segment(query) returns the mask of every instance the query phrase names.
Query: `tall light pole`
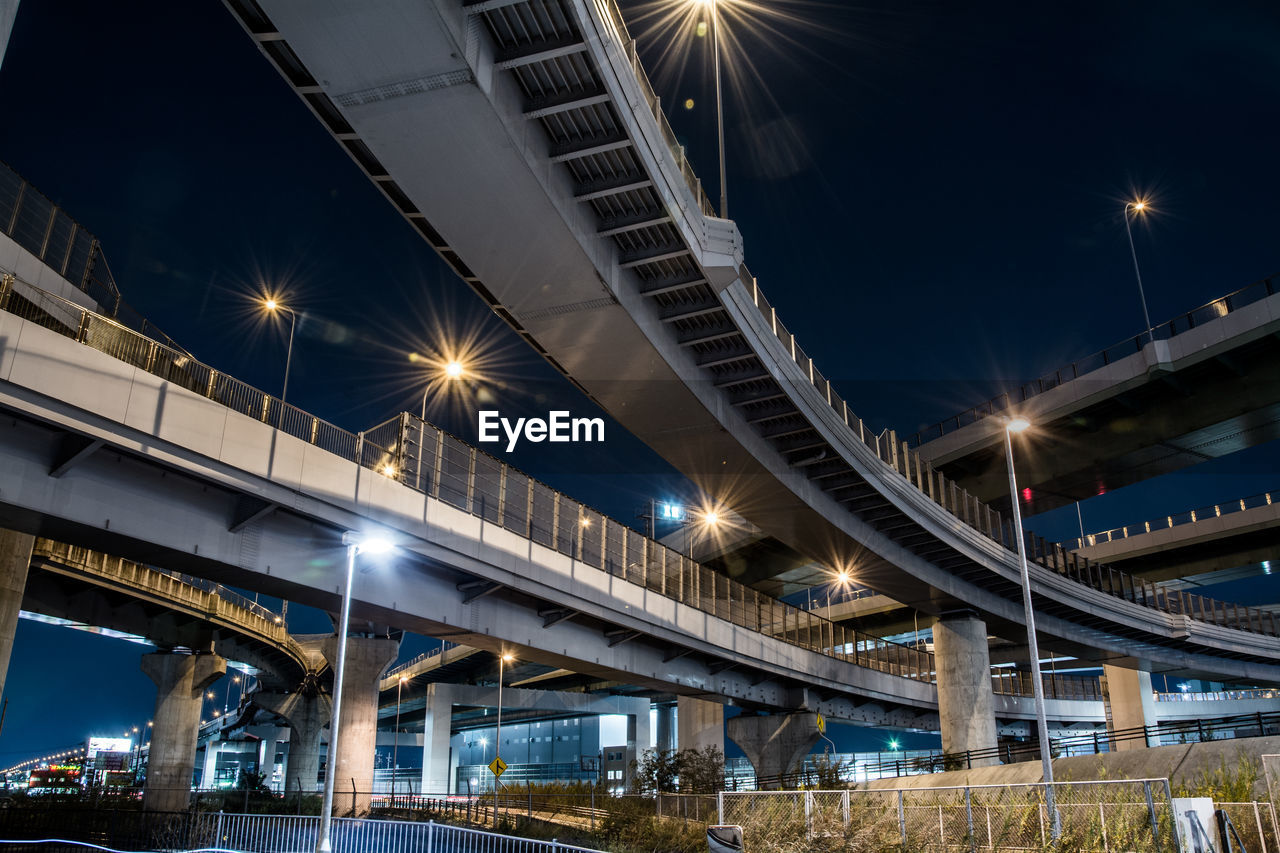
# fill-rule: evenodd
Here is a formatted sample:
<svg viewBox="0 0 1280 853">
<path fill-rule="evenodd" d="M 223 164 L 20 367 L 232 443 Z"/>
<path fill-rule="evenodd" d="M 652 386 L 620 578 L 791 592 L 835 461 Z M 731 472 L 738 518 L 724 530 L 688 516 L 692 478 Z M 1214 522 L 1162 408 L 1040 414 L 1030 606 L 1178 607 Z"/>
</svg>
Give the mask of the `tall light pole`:
<svg viewBox="0 0 1280 853">
<path fill-rule="evenodd" d="M 499 656 L 500 669 L 499 674 L 498 694 L 497 717 L 495 737 L 495 764 L 500 760 L 503 687 L 505 665 L 514 661 L 514 656 L 509 653 L 504 653 Z M 494 774 L 494 825 L 496 830 L 498 823 L 498 784 L 501 776 Z"/>
<path fill-rule="evenodd" d="M 361 553 L 378 554 L 388 552 L 393 546 L 388 540 L 372 537 L 365 537 L 346 531 L 341 539 L 347 550 L 346 580 L 337 630 L 338 638 L 337 661 L 335 668 L 329 743 L 321 815 L 321 825 L 316 847 L 316 853 L 331 853 L 330 832 L 340 729 L 340 716 L 352 590 L 357 555 Z"/>
<path fill-rule="evenodd" d="M 1046 788 L 1046 803 L 1051 818 L 1052 836 L 1056 841 L 1061 835 L 1061 824 L 1055 801 L 1053 772 L 1043 688 L 1039 663 L 1039 657 L 1025 540 L 1023 532 L 1012 445 L 1012 434 L 1025 432 L 1030 426 L 1030 422 L 1021 416 L 1006 420 L 1004 434 L 1013 518 L 1013 526 L 1019 554 L 1020 574 L 1029 651 L 1038 736 L 1042 761 L 1042 770 Z"/>
<path fill-rule="evenodd" d="M 721 218 L 728 218 L 724 123 L 721 77 L 720 40 L 719 36 L 718 9 L 719 0 L 699 0 L 705 5 L 710 7 L 714 69 L 719 157 L 719 176 L 721 193 L 719 214 Z"/>
<path fill-rule="evenodd" d="M 1152 325 L 1149 314 L 1141 277 L 1140 270 L 1132 237 L 1130 221 L 1130 209 L 1136 214 L 1142 214 L 1147 208 L 1146 201 L 1138 201 L 1126 203 L 1123 214 L 1134 267 L 1148 335 L 1148 341 L 1151 337 Z"/>
<path fill-rule="evenodd" d="M 274 298 L 267 298 L 261 302 L 263 308 L 269 312 L 274 313 L 281 311 L 287 312 L 290 316 L 290 330 L 287 349 L 286 363 L 282 393 L 280 400 L 282 404 L 287 401 L 287 393 L 296 320 L 296 312 L 284 305 Z"/>
<path fill-rule="evenodd" d="M 401 675 L 398 680 L 397 689 L 397 697 L 393 749 L 393 755 L 392 794 L 394 799 L 396 791 L 396 782 L 398 767 L 398 739 L 401 703 L 401 692 L 404 685 L 408 679 L 406 675 Z"/>
</svg>

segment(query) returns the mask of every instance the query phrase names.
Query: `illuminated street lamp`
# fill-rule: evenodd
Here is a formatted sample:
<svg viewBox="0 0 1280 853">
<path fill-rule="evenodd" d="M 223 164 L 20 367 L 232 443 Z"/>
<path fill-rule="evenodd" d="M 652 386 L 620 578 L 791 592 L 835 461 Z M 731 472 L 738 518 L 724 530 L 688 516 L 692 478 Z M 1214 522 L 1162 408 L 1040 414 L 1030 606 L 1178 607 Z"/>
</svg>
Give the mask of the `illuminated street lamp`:
<svg viewBox="0 0 1280 853">
<path fill-rule="evenodd" d="M 719 159 L 719 174 L 721 195 L 719 212 L 720 218 L 728 218 L 724 127 L 720 59 L 720 46 L 718 16 L 718 7 L 720 0 L 694 0 L 694 2 L 710 10 L 714 67 Z"/>
<path fill-rule="evenodd" d="M 286 359 L 283 388 L 281 398 L 281 403 L 286 403 L 292 351 L 296 321 L 296 313 L 273 297 L 268 297 L 261 302 L 262 307 L 268 312 L 273 314 L 281 311 L 288 312 L 291 320 Z"/>
<path fill-rule="evenodd" d="M 1147 209 L 1147 204 L 1143 199 L 1125 204 L 1123 215 L 1136 277 L 1145 320 L 1148 339 L 1151 339 L 1152 324 L 1150 319 L 1139 267 L 1131 231 L 1130 218 L 1131 209 L 1135 215 L 1142 215 Z"/>
<path fill-rule="evenodd" d="M 509 653 L 504 653 L 499 656 L 500 669 L 499 674 L 497 716 L 495 739 L 495 764 L 500 761 L 503 684 L 505 665 L 514 661 L 514 656 Z M 500 778 L 496 773 L 494 779 L 494 825 L 496 830 L 498 819 L 498 785 Z"/>
<path fill-rule="evenodd" d="M 341 540 L 347 551 L 346 580 L 337 632 L 338 636 L 337 660 L 335 668 L 328 757 L 324 784 L 320 831 L 316 846 L 316 853 L 331 853 L 330 832 L 340 730 L 340 717 L 348 628 L 357 554 L 366 553 L 374 556 L 387 553 L 395 547 L 389 540 L 374 536 L 364 536 L 351 532 L 345 532 Z"/>
<path fill-rule="evenodd" d="M 1042 768 L 1045 785 L 1047 808 L 1052 820 L 1052 836 L 1055 841 L 1060 837 L 1061 829 L 1060 817 L 1055 805 L 1054 781 L 1043 687 L 1042 683 L 1025 539 L 1023 532 L 1012 445 L 1012 434 L 1025 432 L 1031 425 L 1028 419 L 1018 416 L 1005 421 L 1004 435 L 1013 517 L 1013 529 L 1017 544 L 1020 566 L 1020 576 L 1023 598 L 1038 736 L 1042 761 Z"/>
<path fill-rule="evenodd" d="M 450 360 L 443 368 L 441 372 L 446 379 L 451 381 L 460 379 L 464 376 L 465 370 L 464 366 L 460 361 L 454 360 Z M 431 384 L 429 381 L 423 393 L 420 418 L 424 422 L 426 419 L 426 410 L 428 398 L 431 388 Z"/>
</svg>

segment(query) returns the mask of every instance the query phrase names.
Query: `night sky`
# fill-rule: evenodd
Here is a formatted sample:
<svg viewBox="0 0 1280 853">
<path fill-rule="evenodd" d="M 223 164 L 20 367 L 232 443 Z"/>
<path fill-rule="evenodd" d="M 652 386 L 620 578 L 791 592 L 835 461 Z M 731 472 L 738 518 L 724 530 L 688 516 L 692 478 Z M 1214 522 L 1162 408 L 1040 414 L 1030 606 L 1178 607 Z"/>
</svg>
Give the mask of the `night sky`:
<svg viewBox="0 0 1280 853">
<path fill-rule="evenodd" d="M 862 418 L 907 433 L 984 400 L 1012 381 L 1029 379 L 1142 331 L 1142 317 L 1120 210 L 1139 194 L 1155 211 L 1133 231 L 1152 317 L 1157 323 L 1279 271 L 1280 14 L 1273 3 L 1025 3 L 833 2 L 767 3 L 774 15 L 735 21 L 726 110 L 730 210 L 745 238 L 747 264 L 789 328 Z M 204 361 L 275 394 L 283 377 L 284 333 L 255 319 L 249 298 L 264 286 L 282 288 L 301 313 L 289 401 L 354 431 L 419 406 L 423 385 L 410 353 L 432 353 L 445 338 L 477 337 L 503 407 L 540 409 L 557 400 L 586 415 L 592 406 L 498 321 L 392 209 L 286 86 L 220 2 L 113 3 L 24 0 L 0 73 L 0 157 L 98 236 L 126 300 Z M 116 734 L 151 717 L 154 689 L 138 669 L 140 646 L 23 621 L 8 676 L 9 713 L 0 740 L 0 766 L 98 734 Z M 512 462 L 624 521 L 653 495 L 691 498 L 683 479 L 613 425 L 605 447 L 556 454 L 547 444 Z M 1280 450 L 1266 446 L 1084 503 L 1085 528 L 1099 529 L 1280 487 Z M 683 68 L 667 50 L 670 35 L 651 31 L 653 3 L 621 1 L 674 126 L 713 199 L 719 195 L 707 42 L 695 40 Z M 434 404 L 429 417 L 464 436 L 474 436 L 474 410 Z M 1032 521 L 1049 538 L 1073 535 L 1076 517 L 1070 508 Z M 296 630 L 322 630 L 323 616 L 299 613 Z"/>
</svg>

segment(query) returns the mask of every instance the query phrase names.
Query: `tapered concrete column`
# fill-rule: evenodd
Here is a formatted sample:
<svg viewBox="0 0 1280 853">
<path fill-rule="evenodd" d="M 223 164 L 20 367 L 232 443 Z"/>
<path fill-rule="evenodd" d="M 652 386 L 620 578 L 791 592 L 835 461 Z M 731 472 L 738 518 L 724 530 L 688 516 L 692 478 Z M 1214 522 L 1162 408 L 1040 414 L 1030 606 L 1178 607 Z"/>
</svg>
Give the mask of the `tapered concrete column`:
<svg viewBox="0 0 1280 853">
<path fill-rule="evenodd" d="M 426 794 L 450 794 L 454 792 L 454 780 L 450 771 L 450 742 L 452 711 L 454 696 L 452 685 L 434 683 L 427 686 L 425 701 L 425 710 L 421 793 Z"/>
<path fill-rule="evenodd" d="M 656 705 L 656 735 L 655 748 L 661 752 L 668 752 L 675 749 L 675 705 L 671 704 Z"/>
<path fill-rule="evenodd" d="M 740 716 L 729 720 L 727 726 L 729 738 L 743 750 L 754 768 L 758 781 L 765 789 L 779 787 L 776 778 L 799 769 L 799 764 L 818 741 L 817 716 L 814 712 L 761 716 Z"/>
<path fill-rule="evenodd" d="M 724 709 L 721 704 L 691 697 L 679 696 L 677 700 L 677 749 L 682 750 L 700 750 L 708 746 L 713 746 L 724 752 Z"/>
<path fill-rule="evenodd" d="M 330 733 L 328 761 L 336 761 L 334 815 L 362 816 L 368 813 L 373 789 L 373 775 L 376 745 L 379 684 L 382 674 L 398 655 L 399 640 L 381 638 L 349 637 L 347 642 L 342 703 L 340 711 L 340 732 Z M 336 671 L 338 637 L 326 641 L 323 648 L 324 657 Z"/>
<path fill-rule="evenodd" d="M 0 695 L 2 695 L 11 654 L 34 543 L 34 536 L 7 530 L 0 530 Z"/>
<path fill-rule="evenodd" d="M 284 718 L 290 725 L 289 745 L 284 776 L 284 790 L 288 793 L 314 793 L 320 790 L 319 771 L 320 742 L 322 730 L 330 721 L 331 697 L 320 695 L 309 695 L 301 693 L 254 693 L 253 701 L 261 707 Z"/>
<path fill-rule="evenodd" d="M 993 749 L 998 745 L 991 683 L 989 651 L 986 626 L 983 621 L 968 613 L 943 616 L 933 627 L 934 647 L 942 747 L 947 753 Z M 998 764 L 1000 760 L 993 754 L 992 758 L 971 762 L 974 767 Z"/>
<path fill-rule="evenodd" d="M 204 693 L 207 687 L 226 673 L 226 659 L 210 654 L 193 655 L 158 652 L 142 656 L 141 669 L 158 686 L 143 805 L 145 809 L 155 811 L 185 811 L 188 806 L 193 777 L 198 730 Z"/>
<path fill-rule="evenodd" d="M 1108 707 L 1108 731 L 1113 732 L 1137 729 L 1154 723 L 1156 719 L 1155 703 L 1150 673 L 1104 664 Z M 1125 739 L 1113 741 L 1113 748 L 1116 752 L 1147 748 L 1146 738 L 1130 732 Z"/>
</svg>

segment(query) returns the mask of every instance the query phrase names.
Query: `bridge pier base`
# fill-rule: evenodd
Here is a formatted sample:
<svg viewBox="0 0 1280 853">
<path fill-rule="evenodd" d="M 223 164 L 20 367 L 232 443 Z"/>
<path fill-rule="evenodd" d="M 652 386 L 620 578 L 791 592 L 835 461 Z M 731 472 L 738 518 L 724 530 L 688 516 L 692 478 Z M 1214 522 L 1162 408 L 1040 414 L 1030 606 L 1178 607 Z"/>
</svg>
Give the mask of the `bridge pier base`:
<svg viewBox="0 0 1280 853">
<path fill-rule="evenodd" d="M 778 777 L 798 769 L 798 765 L 818 741 L 817 714 L 809 712 L 786 714 L 775 714 L 767 716 L 738 716 L 728 721 L 728 737 L 744 751 L 754 768 L 759 786 L 763 789 L 776 787 L 775 783 L 767 782 L 760 784 L 760 780 L 770 777 Z"/>
<path fill-rule="evenodd" d="M 35 540 L 34 536 L 9 530 L 0 530 L 0 696 L 3 693 L 17 625 Z M 0 41 L 0 56 L 3 51 L 3 41 Z"/>
<path fill-rule="evenodd" d="M 336 761 L 334 807 L 334 815 L 363 816 L 370 810 L 376 743 L 380 676 L 395 659 L 399 650 L 399 641 L 377 637 L 349 637 L 347 641 L 342 702 L 340 710 L 340 731 L 330 733 L 328 761 Z M 324 642 L 323 655 L 336 672 L 338 639 L 335 635 Z"/>
<path fill-rule="evenodd" d="M 214 654 L 176 654 L 169 652 L 156 652 L 142 656 L 141 669 L 158 687 L 143 803 L 144 809 L 154 811 L 184 812 L 189 805 L 195 760 L 199 724 L 205 689 L 226 673 L 226 659 Z"/>
<path fill-rule="evenodd" d="M 669 752 L 675 749 L 675 705 L 669 703 L 655 706 L 656 737 L 655 742 L 655 748 L 661 752 Z"/>
<path fill-rule="evenodd" d="M 720 703 L 680 695 L 677 699 L 677 749 L 682 750 L 700 750 L 709 746 L 713 746 L 724 752 L 724 707 Z"/>
<path fill-rule="evenodd" d="M 320 789 L 318 781 L 321 731 L 329 722 L 331 705 L 328 697 L 319 695 L 309 696 L 304 693 L 259 693 L 254 695 L 254 702 L 264 709 L 282 717 L 289 723 L 290 731 L 284 782 L 285 794 L 313 793 Z"/>
<path fill-rule="evenodd" d="M 450 738 L 454 692 L 451 684 L 431 683 L 426 687 L 421 792 L 426 795 L 455 793 L 451 771 Z"/>
<path fill-rule="evenodd" d="M 1156 721 L 1155 703 L 1150 673 L 1111 665 L 1104 665 L 1105 689 L 1105 701 L 1109 704 L 1108 733 L 1140 729 Z M 1122 740 L 1112 741 L 1112 749 L 1116 751 L 1143 749 L 1148 746 L 1145 736 L 1127 737 Z"/>
<path fill-rule="evenodd" d="M 974 767 L 998 764 L 1000 759 L 995 755 L 997 732 L 991 683 L 989 647 L 985 622 L 970 613 L 945 614 L 933 626 L 940 726 L 943 752 L 950 753 L 991 750 L 991 757 L 972 761 L 970 765 Z"/>
</svg>

